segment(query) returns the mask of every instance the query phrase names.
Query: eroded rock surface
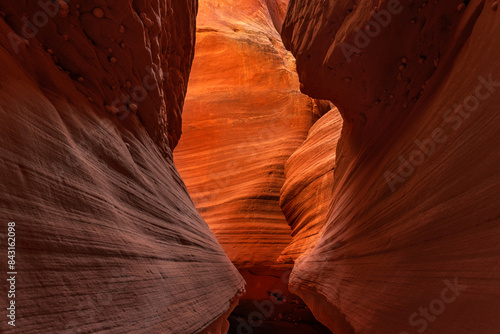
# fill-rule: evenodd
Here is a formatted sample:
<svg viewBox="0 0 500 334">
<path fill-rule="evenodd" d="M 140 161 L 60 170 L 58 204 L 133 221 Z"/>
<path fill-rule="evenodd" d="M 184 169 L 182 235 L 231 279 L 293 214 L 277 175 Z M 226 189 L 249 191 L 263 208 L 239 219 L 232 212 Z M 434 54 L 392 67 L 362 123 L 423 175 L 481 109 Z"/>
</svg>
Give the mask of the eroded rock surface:
<svg viewBox="0 0 500 334">
<path fill-rule="evenodd" d="M 336 107 L 321 117 L 311 128 L 305 141 L 291 156 L 285 164 L 285 174 L 286 180 L 281 191 L 280 204 L 292 230 L 292 240 L 283 253 L 282 258 L 295 260 L 300 256 L 304 255 L 314 248 L 320 233 L 325 224 L 328 211 L 332 199 L 331 194 L 333 186 L 335 162 L 335 155 L 337 143 L 342 127 L 342 119 Z"/>
<path fill-rule="evenodd" d="M 183 115 L 183 137 L 175 151 L 175 162 L 189 190 L 198 209 L 207 222 L 231 260 L 238 268 L 282 266 L 276 261 L 291 240 L 289 226 L 279 204 L 280 190 L 285 181 L 284 166 L 287 159 L 302 143 L 316 118 L 313 112 L 314 104 L 310 98 L 300 93 L 293 57 L 284 48 L 277 30 L 281 25 L 285 1 L 223 1 L 201 0 L 199 9 L 196 53 Z"/>
<path fill-rule="evenodd" d="M 338 107 L 345 121 L 338 147 L 332 203 L 324 231 L 313 251 L 296 264 L 291 276 L 291 289 L 302 297 L 320 320 L 336 333 L 496 333 L 500 327 L 498 282 L 500 278 L 499 209 L 500 164 L 499 143 L 500 64 L 498 58 L 500 19 L 497 1 L 357 1 L 292 0 L 283 29 L 285 44 L 295 54 L 303 91 L 315 98 L 329 99 Z"/>
<path fill-rule="evenodd" d="M 212 330 L 225 332 L 228 323 L 223 320 L 234 306 L 244 282 L 195 208 L 173 164 L 170 148 L 174 146 L 180 135 L 180 116 L 194 48 L 196 1 L 72 1 L 41 2 L 50 8 L 42 8 L 38 1 L 18 2 L 0 1 L 0 43 L 1 215 L 2 225 L 1 246 L 6 245 L 6 222 L 16 221 L 17 310 L 15 328 L 3 320 L 0 326 L 2 333 L 73 333 L 77 332 L 136 333 L 197 333 L 210 325 Z M 1 272 L 7 272 L 6 261 L 1 261 Z M 6 299 L 2 297 L 1 308 L 6 309 Z"/>
</svg>

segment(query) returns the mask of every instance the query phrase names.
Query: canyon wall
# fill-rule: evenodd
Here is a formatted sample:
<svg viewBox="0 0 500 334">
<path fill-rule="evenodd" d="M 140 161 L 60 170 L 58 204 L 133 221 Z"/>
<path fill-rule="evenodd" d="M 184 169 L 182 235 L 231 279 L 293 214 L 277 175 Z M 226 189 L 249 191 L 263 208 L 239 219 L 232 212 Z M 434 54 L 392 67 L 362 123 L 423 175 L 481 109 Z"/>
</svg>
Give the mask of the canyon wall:
<svg viewBox="0 0 500 334">
<path fill-rule="evenodd" d="M 335 163 L 335 155 L 337 143 L 342 127 L 342 119 L 336 107 L 321 117 L 311 128 L 305 141 L 290 157 L 285 164 L 285 182 L 281 190 L 280 205 L 291 227 L 292 239 L 290 243 L 283 252 L 281 257 L 286 261 L 291 258 L 294 262 L 299 256 L 305 256 L 315 245 L 325 222 L 331 200 L 331 193 L 333 186 Z"/>
<path fill-rule="evenodd" d="M 341 118 L 336 109 L 319 119 L 332 108 L 331 103 L 312 99 L 301 93 L 293 56 L 284 48 L 279 34 L 288 0 L 249 0 L 227 1 L 201 0 L 197 21 L 197 40 L 195 56 L 183 113 L 183 136 L 174 152 L 174 160 L 199 212 L 207 222 L 225 251 L 247 282 L 246 293 L 230 317 L 231 333 L 329 333 L 328 329 L 317 322 L 305 304 L 287 288 L 288 276 L 295 259 L 307 249 L 311 249 L 322 227 L 331 197 L 315 190 L 314 186 L 331 189 L 332 184 L 336 141 L 330 141 L 332 132 L 340 130 Z M 313 214 L 308 214 L 307 209 L 318 206 Z M 305 227 L 306 220 L 314 218 L 314 222 Z M 307 165 L 312 161 L 317 162 L 312 166 Z"/>
<path fill-rule="evenodd" d="M 498 60 L 500 21 L 498 2 L 489 0 L 453 1 L 351 1 L 291 0 L 282 33 L 285 44 L 295 55 L 302 91 L 315 98 L 331 100 L 338 108 L 345 122 L 337 151 L 332 201 L 323 232 L 315 248 L 296 263 L 290 278 L 290 289 L 302 297 L 320 320 L 336 333 L 496 333 L 500 327 L 500 292 L 498 288 L 500 277 L 499 211 L 500 203 L 500 137 L 498 132 L 500 95 L 500 64 Z"/>
<path fill-rule="evenodd" d="M 284 166 L 286 161 L 305 139 L 310 128 L 319 115 L 314 114 L 315 104 L 312 99 L 300 93 L 298 79 L 295 69 L 294 58 L 285 50 L 277 31 L 281 26 L 286 1 L 257 0 L 223 1 L 201 0 L 197 24 L 197 41 L 195 57 L 183 114 L 183 137 L 175 151 L 174 157 L 176 165 L 192 196 L 196 207 L 207 222 L 231 260 L 239 269 L 253 267 L 269 268 L 273 267 L 290 268 L 292 262 L 289 257 L 279 257 L 291 240 L 291 230 L 279 205 L 281 188 L 285 181 Z"/>
<path fill-rule="evenodd" d="M 197 1 L 42 1 L 16 2 L 1 0 L 0 5 L 0 48 L 1 210 L 1 245 L 7 247 L 7 222 L 15 222 L 16 240 L 16 319 L 14 328 L 4 319 L 0 326 L 2 333 L 60 333 L 93 332 L 120 333 L 131 332 L 166 333 L 227 332 L 228 323 L 224 320 L 243 291 L 244 282 L 195 208 L 182 181 L 173 164 L 171 150 L 179 139 L 181 128 L 180 117 L 194 50 Z M 1 260 L 2 273 L 7 273 L 7 261 Z M 2 297 L 1 308 L 6 311 L 8 300 Z"/>
</svg>

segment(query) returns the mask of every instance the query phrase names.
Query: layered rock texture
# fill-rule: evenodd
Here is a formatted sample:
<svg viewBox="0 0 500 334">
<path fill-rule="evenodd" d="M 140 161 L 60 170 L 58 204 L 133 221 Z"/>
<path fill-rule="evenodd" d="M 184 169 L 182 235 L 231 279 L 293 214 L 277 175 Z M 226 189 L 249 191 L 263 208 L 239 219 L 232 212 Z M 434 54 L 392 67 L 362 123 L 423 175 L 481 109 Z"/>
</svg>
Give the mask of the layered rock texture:
<svg viewBox="0 0 500 334">
<path fill-rule="evenodd" d="M 209 225 L 225 251 L 247 282 L 247 291 L 230 318 L 231 326 L 230 333 L 329 333 L 328 329 L 317 322 L 305 304 L 287 289 L 288 275 L 294 260 L 307 249 L 311 249 L 322 227 L 331 196 L 321 192 L 332 185 L 336 141 L 328 136 L 340 132 L 341 120 L 338 111 L 334 110 L 316 121 L 332 108 L 331 103 L 312 99 L 301 93 L 293 56 L 285 50 L 279 34 L 287 2 L 253 0 L 227 1 L 201 0 L 198 14 L 196 52 L 183 114 L 183 136 L 174 153 L 175 164 L 187 186 L 197 208 Z M 309 218 L 315 221 L 305 226 Z"/>
<path fill-rule="evenodd" d="M 315 248 L 295 264 L 290 280 L 291 289 L 303 297 L 318 318 L 335 333 L 496 333 L 500 327 L 500 282 L 499 206 L 500 166 L 499 144 L 500 64 L 498 60 L 500 17 L 497 1 L 356 1 L 292 0 L 283 28 L 284 44 L 295 54 L 303 91 L 315 98 L 332 100 L 345 119 L 337 154 L 332 202 L 323 232 Z"/>
<path fill-rule="evenodd" d="M 175 151 L 175 162 L 198 209 L 207 222 L 231 260 L 238 268 L 259 267 L 263 268 L 278 267 L 289 268 L 287 257 L 278 259 L 291 240 L 291 230 L 279 205 L 281 188 L 285 181 L 284 166 L 286 161 L 305 139 L 310 128 L 317 117 L 313 100 L 300 93 L 293 57 L 284 48 L 277 30 L 281 25 L 285 2 L 252 0 L 230 1 L 201 0 L 199 9 L 196 53 L 183 115 L 183 137 Z"/>
<path fill-rule="evenodd" d="M 336 107 L 321 117 L 311 128 L 305 141 L 291 156 L 285 164 L 285 174 L 286 180 L 281 190 L 280 203 L 292 231 L 292 240 L 283 252 L 282 257 L 286 262 L 290 259 L 295 260 L 300 256 L 304 256 L 315 246 L 321 231 L 324 226 L 331 200 L 334 176 L 336 146 L 342 129 L 342 119 Z"/>
<path fill-rule="evenodd" d="M 1 333 L 74 333 L 78 332 L 135 333 L 196 333 L 206 329 L 213 333 L 227 331 L 228 324 L 224 319 L 235 305 L 237 295 L 243 292 L 244 282 L 195 208 L 173 164 L 171 152 L 180 136 L 180 116 L 194 49 L 196 1 L 110 1 L 92 1 L 0 2 L 0 65 L 1 192 L 2 248 L 7 244 L 7 222 L 16 222 L 16 327 L 8 326 L 4 315 L 0 327 Z M 1 260 L 2 273 L 7 273 L 7 260 Z M 6 310 L 8 301 L 2 297 L 1 308 Z"/>
</svg>

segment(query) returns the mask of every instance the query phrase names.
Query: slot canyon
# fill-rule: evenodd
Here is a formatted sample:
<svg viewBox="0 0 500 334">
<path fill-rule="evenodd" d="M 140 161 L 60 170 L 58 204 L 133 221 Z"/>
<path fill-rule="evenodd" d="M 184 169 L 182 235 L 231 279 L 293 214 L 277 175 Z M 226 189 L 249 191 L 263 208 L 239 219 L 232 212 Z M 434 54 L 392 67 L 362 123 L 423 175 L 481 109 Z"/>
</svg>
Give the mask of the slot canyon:
<svg viewBox="0 0 500 334">
<path fill-rule="evenodd" d="M 0 205 L 1 333 L 27 333 L 308 334 L 312 333 L 355 334 L 496 334 L 500 332 L 500 39 L 500 8 L 497 0 L 49 0 L 25 1 L 0 0 Z"/>
</svg>

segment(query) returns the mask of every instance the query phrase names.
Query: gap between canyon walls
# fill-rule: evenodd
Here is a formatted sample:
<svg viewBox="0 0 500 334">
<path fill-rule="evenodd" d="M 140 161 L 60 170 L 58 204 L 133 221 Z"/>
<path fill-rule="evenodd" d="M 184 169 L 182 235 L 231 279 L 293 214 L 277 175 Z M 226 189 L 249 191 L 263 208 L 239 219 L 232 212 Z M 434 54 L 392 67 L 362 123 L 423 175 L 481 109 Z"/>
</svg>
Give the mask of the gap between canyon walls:
<svg viewBox="0 0 500 334">
<path fill-rule="evenodd" d="M 223 1 L 201 0 L 199 4 L 196 50 L 183 112 L 183 135 L 174 152 L 174 161 L 198 210 L 211 228 L 227 255 L 247 281 L 247 292 L 230 319 L 232 324 L 231 332 L 249 325 L 256 332 L 268 333 L 285 328 L 295 333 L 329 332 L 313 318 L 301 300 L 288 292 L 287 279 L 295 259 L 313 246 L 326 217 L 332 184 L 336 142 L 342 123 L 340 116 L 329 102 L 314 100 L 300 92 L 294 58 L 284 47 L 279 33 L 288 1 L 258 0 Z M 250 321 L 247 316 L 256 310 L 255 301 L 273 301 L 272 312 L 259 312 L 263 317 L 263 324 Z"/>
</svg>

